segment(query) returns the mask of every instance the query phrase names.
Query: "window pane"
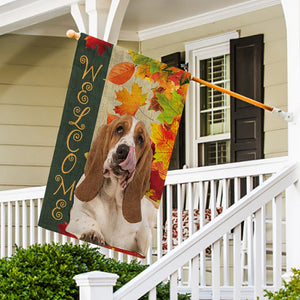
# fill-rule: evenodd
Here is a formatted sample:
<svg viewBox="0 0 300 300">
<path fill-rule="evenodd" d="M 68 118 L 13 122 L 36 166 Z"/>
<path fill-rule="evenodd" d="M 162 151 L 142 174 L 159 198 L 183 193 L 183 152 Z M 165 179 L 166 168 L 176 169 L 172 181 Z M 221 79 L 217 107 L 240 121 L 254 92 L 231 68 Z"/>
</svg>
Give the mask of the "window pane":
<svg viewBox="0 0 300 300">
<path fill-rule="evenodd" d="M 200 131 L 200 137 L 219 134 L 228 133 L 230 129 L 230 115 L 228 112 L 230 105 L 230 96 L 211 88 L 206 87 L 205 85 L 200 85 Z M 228 89 L 230 84 L 228 71 L 229 65 L 229 55 L 223 55 L 200 61 L 200 75 L 202 79 L 209 81 L 221 87 Z"/>
<path fill-rule="evenodd" d="M 229 163 L 230 161 L 230 142 L 231 141 L 228 140 L 224 141 L 219 141 L 215 142 L 203 143 L 198 145 L 198 166 L 206 166 L 220 164 Z"/>
</svg>

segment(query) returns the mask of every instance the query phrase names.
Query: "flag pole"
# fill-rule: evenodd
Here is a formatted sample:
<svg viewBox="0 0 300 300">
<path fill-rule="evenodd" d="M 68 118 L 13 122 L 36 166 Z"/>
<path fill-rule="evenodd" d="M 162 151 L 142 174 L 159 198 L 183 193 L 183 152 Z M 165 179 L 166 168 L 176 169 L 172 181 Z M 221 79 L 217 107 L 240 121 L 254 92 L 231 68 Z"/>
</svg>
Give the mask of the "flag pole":
<svg viewBox="0 0 300 300">
<path fill-rule="evenodd" d="M 227 94 L 240 100 L 244 101 L 253 105 L 261 108 L 277 115 L 278 115 L 283 118 L 288 122 L 291 122 L 293 118 L 292 113 L 289 113 L 275 107 L 270 106 L 257 101 L 237 93 L 223 88 L 219 86 L 213 84 L 202 79 L 194 77 L 190 78 L 196 82 L 217 90 L 223 93 Z"/>
<path fill-rule="evenodd" d="M 223 88 L 219 86 L 213 84 L 202 79 L 194 77 L 192 77 L 191 80 L 204 85 L 208 87 L 212 88 L 221 92 L 229 95 L 240 100 L 244 101 L 253 105 L 261 108 L 277 115 L 278 115 L 283 118 L 288 122 L 290 122 L 294 119 L 292 113 L 289 113 L 275 107 L 270 106 L 257 101 L 237 93 Z M 66 34 L 68 38 L 74 38 L 78 41 L 80 37 L 80 33 L 71 29 L 69 30 L 68 30 Z"/>
</svg>

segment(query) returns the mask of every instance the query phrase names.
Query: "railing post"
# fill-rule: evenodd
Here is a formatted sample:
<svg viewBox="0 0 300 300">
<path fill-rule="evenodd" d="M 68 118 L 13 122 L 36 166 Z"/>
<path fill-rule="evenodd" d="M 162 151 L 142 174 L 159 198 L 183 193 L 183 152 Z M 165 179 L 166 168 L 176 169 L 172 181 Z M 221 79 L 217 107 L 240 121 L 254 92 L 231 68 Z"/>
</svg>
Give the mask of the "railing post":
<svg viewBox="0 0 300 300">
<path fill-rule="evenodd" d="M 116 274 L 109 273 L 97 271 L 91 271 L 93 272 L 84 273 L 74 276 L 74 280 L 76 281 L 77 286 L 79 286 L 79 300 L 113 300 L 113 285 L 114 287 L 119 276 Z"/>
</svg>

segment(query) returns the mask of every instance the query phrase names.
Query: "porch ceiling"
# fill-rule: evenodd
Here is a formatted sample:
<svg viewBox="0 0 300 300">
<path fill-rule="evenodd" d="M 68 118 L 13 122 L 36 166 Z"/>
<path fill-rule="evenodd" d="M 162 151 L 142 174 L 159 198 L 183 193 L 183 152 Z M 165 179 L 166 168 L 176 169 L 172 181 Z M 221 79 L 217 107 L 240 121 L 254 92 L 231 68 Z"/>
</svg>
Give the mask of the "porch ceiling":
<svg viewBox="0 0 300 300">
<path fill-rule="evenodd" d="M 141 0 L 130 0 L 122 25 L 119 39 L 127 40 L 143 40 L 182 29 L 191 28 L 203 24 L 212 22 L 251 11 L 278 4 L 280 4 L 280 0 L 213 0 L 209 1 L 205 0 Z M 23 34 L 52 35 L 57 36 L 64 36 L 67 29 L 77 29 L 70 12 L 72 3 L 84 3 L 85 0 L 1 0 L 0 5 L 0 34 L 12 32 Z"/>
</svg>

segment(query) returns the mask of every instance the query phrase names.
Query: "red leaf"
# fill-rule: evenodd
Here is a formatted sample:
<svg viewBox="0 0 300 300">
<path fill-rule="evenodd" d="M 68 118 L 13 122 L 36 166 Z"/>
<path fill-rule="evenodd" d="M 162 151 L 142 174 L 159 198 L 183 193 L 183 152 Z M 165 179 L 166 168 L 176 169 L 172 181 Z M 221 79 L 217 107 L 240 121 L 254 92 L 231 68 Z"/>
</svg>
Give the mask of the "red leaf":
<svg viewBox="0 0 300 300">
<path fill-rule="evenodd" d="M 66 223 L 59 223 L 58 225 L 59 229 L 58 233 L 63 234 L 70 237 L 77 239 L 78 238 L 74 235 L 66 231 L 66 226 L 67 228 L 68 223 L 64 222 Z"/>
<path fill-rule="evenodd" d="M 118 116 L 111 114 L 107 112 L 107 124 L 111 123 L 113 120 L 118 118 Z"/>
<path fill-rule="evenodd" d="M 106 50 L 107 45 L 110 49 L 112 46 L 112 44 L 106 42 L 99 39 L 95 38 L 91 36 L 88 36 L 85 38 L 86 42 L 86 48 L 92 48 L 93 50 L 97 48 L 98 55 L 101 56 Z"/>
<path fill-rule="evenodd" d="M 129 80 L 132 76 L 135 70 L 135 66 L 133 63 L 127 62 L 121 62 L 123 63 L 116 64 L 111 70 L 107 79 L 108 80 L 113 83 L 116 84 L 120 85 L 123 84 Z"/>
<path fill-rule="evenodd" d="M 181 77 L 183 76 L 181 75 L 185 72 L 182 70 L 177 70 L 179 71 L 175 73 L 171 75 L 170 75 L 168 79 L 173 81 L 176 84 L 174 85 L 179 85 Z"/>
</svg>

